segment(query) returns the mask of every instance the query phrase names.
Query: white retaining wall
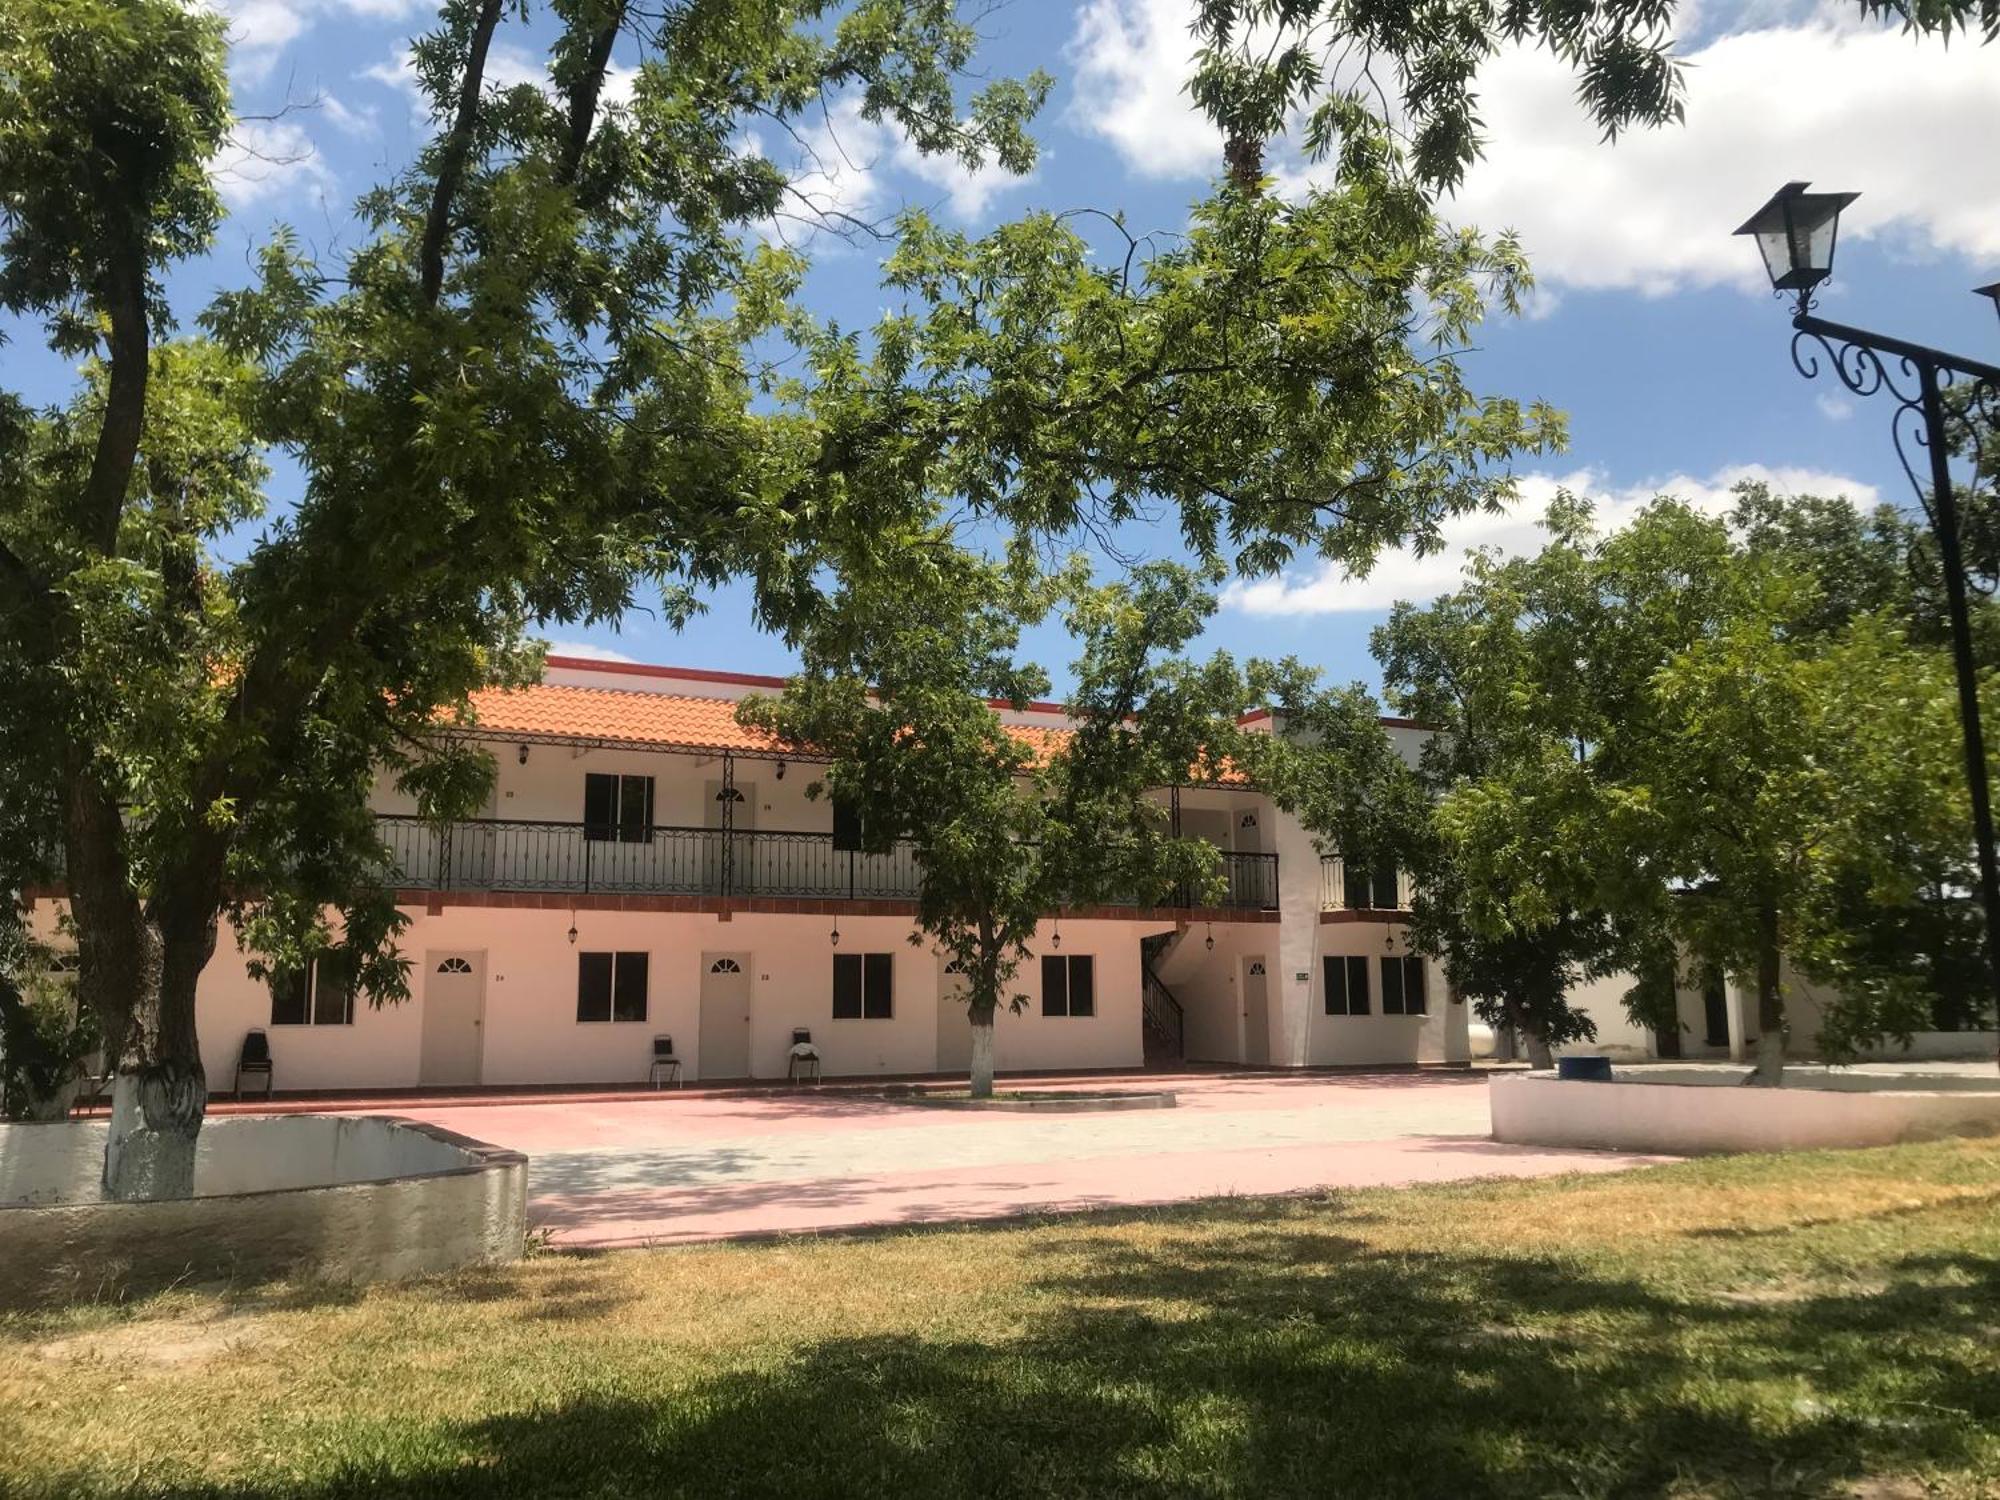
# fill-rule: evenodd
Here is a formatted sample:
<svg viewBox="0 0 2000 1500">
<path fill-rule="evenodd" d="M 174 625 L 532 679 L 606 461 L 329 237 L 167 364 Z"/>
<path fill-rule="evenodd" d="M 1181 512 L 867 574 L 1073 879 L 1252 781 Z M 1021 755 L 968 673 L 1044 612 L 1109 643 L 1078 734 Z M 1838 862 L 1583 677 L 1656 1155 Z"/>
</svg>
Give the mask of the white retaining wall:
<svg viewBox="0 0 2000 1500">
<path fill-rule="evenodd" d="M 206 1120 L 196 1145 L 195 1193 L 203 1197 L 345 1184 L 456 1170 L 472 1163 L 465 1151 L 438 1136 L 379 1117 L 350 1118 L 302 1115 L 271 1118 L 224 1117 Z M 109 1122 L 101 1120 L 0 1125 L 0 1204 L 97 1202 Z"/>
<path fill-rule="evenodd" d="M 415 1122 L 296 1118 L 215 1122 L 202 1134 L 212 1159 L 219 1150 L 235 1169 L 280 1181 L 311 1171 L 352 1174 L 401 1167 L 418 1175 L 250 1191 L 220 1187 L 230 1176 L 212 1171 L 202 1197 L 157 1202 L 0 1202 L 0 1307 L 18 1307 L 144 1291 L 164 1286 L 283 1278 L 362 1282 L 424 1274 L 516 1259 L 524 1252 L 527 1158 Z M 93 1146 L 101 1153 L 104 1127 L 84 1122 L 0 1127 L 0 1153 L 17 1191 L 75 1174 Z"/>
<path fill-rule="evenodd" d="M 1877 1146 L 1952 1136 L 2000 1133 L 2000 1091 L 1913 1091 L 1858 1088 L 1765 1088 L 1697 1082 L 1661 1083 L 1562 1081 L 1551 1075 L 1507 1074 L 1489 1078 L 1493 1138 L 1500 1142 L 1677 1155 Z"/>
</svg>

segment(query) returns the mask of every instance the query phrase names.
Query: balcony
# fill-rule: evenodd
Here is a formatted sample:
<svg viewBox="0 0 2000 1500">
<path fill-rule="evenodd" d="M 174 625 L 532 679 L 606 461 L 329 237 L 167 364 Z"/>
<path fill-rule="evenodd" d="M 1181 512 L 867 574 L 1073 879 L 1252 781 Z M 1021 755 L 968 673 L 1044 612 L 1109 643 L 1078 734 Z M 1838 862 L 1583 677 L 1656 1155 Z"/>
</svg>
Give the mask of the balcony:
<svg viewBox="0 0 2000 1500">
<path fill-rule="evenodd" d="M 1321 858 L 1321 889 L 1320 910 L 1325 911 L 1365 911 L 1406 912 L 1410 909 L 1412 896 L 1408 874 L 1402 871 L 1349 869 L 1343 859 L 1336 856 Z"/>
<path fill-rule="evenodd" d="M 381 815 L 377 821 L 400 887 L 425 890 L 539 892 L 914 901 L 920 892 L 920 869 L 914 845 L 905 841 L 880 854 L 837 848 L 831 833 L 665 827 L 611 831 L 619 836 L 587 836 L 584 823 L 479 819 L 438 826 L 409 816 Z M 1232 909 L 1267 910 L 1277 907 L 1276 855 L 1223 852 L 1221 873 L 1227 885 L 1220 905 Z M 1183 897 L 1167 904 L 1179 907 L 1194 905 Z"/>
</svg>

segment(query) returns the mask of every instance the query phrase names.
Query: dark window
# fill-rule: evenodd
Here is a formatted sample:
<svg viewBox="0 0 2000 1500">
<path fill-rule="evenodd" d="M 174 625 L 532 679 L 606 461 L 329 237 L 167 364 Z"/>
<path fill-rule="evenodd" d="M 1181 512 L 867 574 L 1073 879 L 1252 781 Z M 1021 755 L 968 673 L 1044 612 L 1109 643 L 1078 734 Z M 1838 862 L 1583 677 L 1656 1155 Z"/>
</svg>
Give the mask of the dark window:
<svg viewBox="0 0 2000 1500">
<path fill-rule="evenodd" d="M 1366 908 L 1372 905 L 1372 894 L 1369 871 L 1356 863 L 1343 861 L 1344 903 L 1350 909 Z"/>
<path fill-rule="evenodd" d="M 1325 1011 L 1329 1015 L 1366 1015 L 1370 1013 L 1369 972 L 1367 958 L 1360 956 L 1327 955 L 1323 958 L 1324 998 Z"/>
<path fill-rule="evenodd" d="M 652 835 L 654 804 L 654 778 L 649 776 L 586 773 L 584 818 L 585 838 L 597 841 L 648 842 Z"/>
<path fill-rule="evenodd" d="M 305 969 L 274 972 L 268 979 L 272 997 L 271 1025 L 347 1025 L 353 1022 L 353 988 L 343 961 L 324 955 L 312 961 Z"/>
<path fill-rule="evenodd" d="M 1045 955 L 1042 959 L 1042 1015 L 1047 1016 L 1089 1017 L 1094 1015 L 1094 957 L 1089 955 Z"/>
<path fill-rule="evenodd" d="M 888 1019 L 892 1017 L 893 955 L 888 953 L 872 953 L 864 955 L 864 987 L 863 1016 L 867 1019 Z"/>
<path fill-rule="evenodd" d="M 1401 956 L 1384 956 L 1381 961 L 1382 987 L 1382 1009 L 1384 1014 L 1423 1015 L 1427 1013 L 1426 968 L 1423 958 L 1413 955 Z"/>
<path fill-rule="evenodd" d="M 581 1023 L 644 1021 L 648 1013 L 647 994 L 649 971 L 649 954 L 645 952 L 586 952 L 578 954 L 578 991 L 576 1020 Z"/>
<path fill-rule="evenodd" d="M 1372 866 L 1364 866 L 1356 861 L 1345 861 L 1343 865 L 1344 900 L 1347 907 L 1353 909 L 1393 910 L 1399 908 L 1398 873 L 1394 855 L 1389 855 L 1376 860 Z"/>
<path fill-rule="evenodd" d="M 309 970 L 287 970 L 275 972 L 269 978 L 272 1000 L 270 1021 L 272 1025 L 303 1025 L 309 1022 L 310 986 Z"/>
<path fill-rule="evenodd" d="M 350 1025 L 353 1018 L 353 988 L 346 962 L 328 955 L 315 960 L 313 966 L 312 1020 L 315 1025 Z"/>
<path fill-rule="evenodd" d="M 834 1019 L 890 1019 L 893 1015 L 893 953 L 870 953 L 866 954 L 836 954 L 833 959 L 833 1002 L 832 1015 Z"/>
<path fill-rule="evenodd" d="M 835 954 L 833 958 L 833 1019 L 860 1019 L 862 1012 L 862 971 L 861 954 Z"/>
<path fill-rule="evenodd" d="M 862 849 L 863 832 L 861 814 L 852 804 L 836 798 L 833 804 L 833 848 L 837 851 L 858 851 Z"/>
<path fill-rule="evenodd" d="M 1705 1032 L 1705 1044 L 1712 1046 L 1727 1046 L 1729 1042 L 1728 996 L 1726 981 L 1720 972 L 1711 971 L 1706 977 L 1703 989 Z"/>
<path fill-rule="evenodd" d="M 617 955 L 614 966 L 611 1020 L 618 1022 L 642 1022 L 647 1019 L 648 1007 L 649 954 L 644 952 L 624 952 Z"/>
<path fill-rule="evenodd" d="M 1373 874 L 1374 908 L 1381 910 L 1399 909 L 1400 904 L 1396 864 L 1392 856 L 1379 862 Z"/>
</svg>

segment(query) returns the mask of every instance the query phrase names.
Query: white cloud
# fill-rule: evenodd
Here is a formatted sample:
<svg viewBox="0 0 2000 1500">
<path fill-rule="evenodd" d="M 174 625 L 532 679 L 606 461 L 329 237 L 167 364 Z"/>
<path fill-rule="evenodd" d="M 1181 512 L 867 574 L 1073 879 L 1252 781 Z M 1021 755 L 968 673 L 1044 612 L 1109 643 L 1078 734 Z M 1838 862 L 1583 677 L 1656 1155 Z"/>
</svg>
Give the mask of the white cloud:
<svg viewBox="0 0 2000 1500">
<path fill-rule="evenodd" d="M 1291 616 L 1346 612 L 1381 612 L 1402 600 L 1425 601 L 1458 587 L 1468 552 L 1480 547 L 1520 556 L 1538 551 L 1546 540 L 1540 524 L 1548 505 L 1560 489 L 1588 496 L 1595 502 L 1597 525 L 1606 532 L 1624 526 L 1657 495 L 1675 495 L 1709 514 L 1723 514 L 1733 503 L 1732 487 L 1743 481 L 1763 481 L 1782 494 L 1845 495 L 1863 506 L 1877 502 L 1875 487 L 1839 475 L 1806 469 L 1747 464 L 1726 467 L 1702 478 L 1679 474 L 1635 485 L 1610 486 L 1601 472 L 1587 467 L 1561 476 L 1537 473 L 1521 477 L 1519 501 L 1504 513 L 1466 516 L 1447 525 L 1443 550 L 1420 558 L 1406 549 L 1384 553 L 1366 577 L 1352 578 L 1337 564 L 1321 564 L 1316 571 L 1230 584 L 1224 593 L 1223 606 L 1258 616 Z"/>
<path fill-rule="evenodd" d="M 1751 8 L 1688 47 L 1686 126 L 1632 132 L 1608 146 L 1576 102 L 1574 73 L 1543 50 L 1510 49 L 1485 67 L 1478 80 L 1479 108 L 1490 146 L 1447 212 L 1489 230 L 1516 228 L 1539 275 L 1570 287 L 1636 289 L 1651 293 L 1715 283 L 1762 286 L 1756 253 L 1730 234 L 1785 179 L 1865 191 L 1843 223 L 1842 234 L 1981 257 L 2000 257 L 2000 153 L 1976 147 L 2000 116 L 2000 48 L 1943 44 L 1849 17 L 1850 6 L 1830 0 L 1802 16 L 1795 6 Z M 1190 51 L 1191 0 L 1088 0 L 1071 44 L 1079 72 L 1075 120 L 1113 143 L 1134 170 L 1157 175 L 1210 176 L 1219 167 L 1219 144 L 1181 89 Z M 1299 167 L 1272 153 L 1281 175 L 1299 178 Z"/>
<path fill-rule="evenodd" d="M 526 83 L 552 94 L 547 57 L 511 43 L 501 42 L 490 47 L 483 77 L 488 90 L 505 90 Z M 411 51 L 406 45 L 389 57 L 358 71 L 355 77 L 379 84 L 407 98 L 414 119 L 428 131 L 430 127 L 430 102 L 419 86 Z M 626 105 L 631 100 L 637 70 L 614 62 L 608 65 L 600 96 L 600 106 Z"/>
<path fill-rule="evenodd" d="M 1853 415 L 1855 408 L 1853 402 L 1844 397 L 1823 392 L 1815 397 L 1815 403 L 1823 415 L 1830 421 L 1846 421 Z"/>
<path fill-rule="evenodd" d="M 978 168 L 968 168 L 964 162 L 953 156 L 925 155 L 904 137 L 898 137 L 895 150 L 896 165 L 921 181 L 944 192 L 951 212 L 961 220 L 973 221 L 984 218 L 993 199 L 1001 193 L 1033 182 L 1034 172 L 1018 177 L 991 159 Z"/>
<path fill-rule="evenodd" d="M 548 655 L 622 663 L 634 663 L 638 659 L 614 649 L 585 642 L 551 640 L 546 643 Z"/>
<path fill-rule="evenodd" d="M 428 8 L 428 0 L 202 0 L 228 19 L 227 37 L 231 45 L 231 72 L 242 81 L 257 83 L 269 75 L 281 51 L 324 16 L 353 17 L 380 23 L 405 20 Z"/>
<path fill-rule="evenodd" d="M 232 209 L 240 210 L 256 202 L 309 187 L 329 192 L 335 185 L 335 176 L 318 154 L 310 135 L 297 123 L 288 119 L 268 121 L 242 120 L 234 125 L 228 142 L 210 165 L 211 175 L 222 198 Z"/>
<path fill-rule="evenodd" d="M 1070 122 L 1111 142 L 1132 170 L 1147 176 L 1205 178 L 1216 174 L 1221 164 L 1221 136 L 1189 100 L 1185 86 L 1195 45 L 1190 29 L 1195 8 L 1191 0 L 1086 0 L 1068 51 L 1077 73 Z"/>
</svg>

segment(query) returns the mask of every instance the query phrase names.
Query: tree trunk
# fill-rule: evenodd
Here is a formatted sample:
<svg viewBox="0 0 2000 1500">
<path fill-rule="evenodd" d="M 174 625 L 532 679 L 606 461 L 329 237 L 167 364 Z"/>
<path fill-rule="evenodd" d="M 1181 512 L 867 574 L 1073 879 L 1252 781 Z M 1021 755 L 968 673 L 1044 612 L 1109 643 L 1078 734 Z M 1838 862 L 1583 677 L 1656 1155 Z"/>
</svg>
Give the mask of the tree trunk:
<svg viewBox="0 0 2000 1500">
<path fill-rule="evenodd" d="M 203 1121 L 208 1093 L 197 1041 L 195 1010 L 197 984 L 215 946 L 216 918 L 202 920 L 198 911 L 169 909 L 159 922 L 161 959 L 155 984 L 135 1005 L 115 1085 L 103 1180 L 106 1197 L 122 1201 L 193 1196 L 195 1146 Z"/>
<path fill-rule="evenodd" d="M 1785 1011 L 1780 977 L 1781 965 L 1778 916 L 1775 906 L 1767 902 L 1760 908 L 1758 925 L 1757 981 L 1758 993 L 1758 1033 L 1754 1071 L 1749 1081 L 1759 1086 L 1782 1087 L 1785 1064 Z"/>
<path fill-rule="evenodd" d="M 120 1202 L 192 1197 L 196 1146 L 205 1108 L 207 1090 L 200 1063 L 172 1059 L 121 1070 L 114 1081 L 111 1119 L 102 1183 L 106 1197 Z"/>
<path fill-rule="evenodd" d="M 968 1009 L 972 1035 L 970 1079 L 970 1096 L 976 1099 L 992 1098 L 994 1090 L 994 1061 L 995 1005 L 989 1001 L 982 1005 L 976 1002 Z"/>
<path fill-rule="evenodd" d="M 1532 1013 L 1528 1005 L 1517 1001 L 1508 1006 L 1509 1028 L 1526 1054 L 1531 1070 L 1547 1070 L 1553 1066 L 1552 1050 L 1544 1035 L 1529 1019 Z"/>
</svg>

